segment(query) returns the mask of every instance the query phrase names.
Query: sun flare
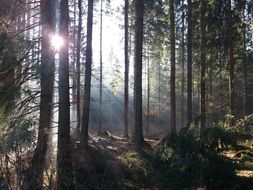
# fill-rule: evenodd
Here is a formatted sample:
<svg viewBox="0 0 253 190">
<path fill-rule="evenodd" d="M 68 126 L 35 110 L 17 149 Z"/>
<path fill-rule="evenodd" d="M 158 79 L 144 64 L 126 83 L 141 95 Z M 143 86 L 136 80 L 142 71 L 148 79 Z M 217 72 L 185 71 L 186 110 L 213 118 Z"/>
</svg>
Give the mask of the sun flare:
<svg viewBox="0 0 253 190">
<path fill-rule="evenodd" d="M 51 44 L 54 49 L 58 50 L 64 45 L 64 41 L 62 37 L 57 34 L 54 34 L 51 38 Z"/>
</svg>

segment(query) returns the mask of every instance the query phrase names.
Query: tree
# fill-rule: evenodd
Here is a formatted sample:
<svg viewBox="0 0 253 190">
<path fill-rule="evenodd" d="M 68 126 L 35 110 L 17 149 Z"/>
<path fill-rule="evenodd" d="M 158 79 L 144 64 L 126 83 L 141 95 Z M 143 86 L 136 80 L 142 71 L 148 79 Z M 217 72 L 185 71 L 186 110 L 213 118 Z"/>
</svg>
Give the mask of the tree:
<svg viewBox="0 0 253 190">
<path fill-rule="evenodd" d="M 234 46 L 233 40 L 234 42 L 233 35 L 233 27 L 231 3 L 231 0 L 226 0 L 226 4 L 227 10 L 226 9 L 227 17 L 227 31 L 228 53 L 228 57 L 229 75 L 229 90 L 230 108 L 230 112 L 234 117 L 235 113 L 235 95 L 234 76 L 234 59 L 233 44 Z"/>
<path fill-rule="evenodd" d="M 32 161 L 32 165 L 31 167 L 33 180 L 31 185 L 37 189 L 42 189 L 43 185 L 43 172 L 46 167 L 48 145 L 49 143 L 49 133 L 52 119 L 53 99 L 53 93 L 55 65 L 54 52 L 50 43 L 51 41 L 50 37 L 54 34 L 55 26 L 55 12 L 56 14 L 55 5 L 55 1 L 49 0 L 40 1 L 41 15 L 42 34 L 41 51 L 41 66 L 40 81 L 41 85 L 40 106 L 39 128 L 38 135 L 38 139 L 36 149 L 35 149 Z"/>
<path fill-rule="evenodd" d="M 142 48 L 143 42 L 143 22 L 144 4 L 143 0 L 135 0 L 135 12 L 136 16 L 135 25 L 135 47 L 134 68 L 134 107 L 135 127 L 135 148 L 137 152 L 141 152 L 142 148 L 143 137 L 142 130 L 142 57 L 143 53 L 142 55 L 143 46 Z"/>
<path fill-rule="evenodd" d="M 101 119 L 102 121 L 102 100 L 103 90 L 102 92 L 103 88 L 103 53 L 102 55 L 103 51 L 103 46 L 102 42 L 103 32 L 103 0 L 100 0 L 100 78 L 99 95 L 99 132 L 101 132 L 102 123 Z"/>
<path fill-rule="evenodd" d="M 205 107 L 206 101 L 206 65 L 205 61 L 206 51 L 206 29 L 205 18 L 206 6 L 206 2 L 205 0 L 201 0 L 201 8 L 200 12 L 201 16 L 200 15 L 201 33 L 201 50 L 200 54 L 201 58 L 200 57 L 201 65 L 201 101 L 200 106 L 201 104 L 200 111 L 201 119 L 200 128 L 200 132 L 201 134 L 204 128 L 205 128 L 206 114 L 206 105 Z"/>
<path fill-rule="evenodd" d="M 80 0 L 78 0 L 78 12 L 79 10 L 78 19 L 78 24 L 77 41 L 77 46 L 76 53 L 77 59 L 76 57 L 77 63 L 76 61 L 77 75 L 77 108 L 77 129 L 80 133 L 81 122 L 80 105 L 80 84 L 81 86 L 80 77 L 80 70 L 81 48 L 81 41 L 82 23 L 82 1 Z"/>
<path fill-rule="evenodd" d="M 188 21 L 187 38 L 187 122 L 189 125 L 192 121 L 192 36 L 193 38 L 192 31 L 192 0 L 187 0 L 188 4 L 188 9 L 187 13 Z"/>
<path fill-rule="evenodd" d="M 93 0 L 88 0 L 88 9 L 87 28 L 87 37 L 86 54 L 86 58 L 85 77 L 84 96 L 83 101 L 83 114 L 81 132 L 81 146 L 86 150 L 88 150 L 88 128 L 89 122 L 90 104 L 90 100 L 91 80 L 91 76 L 92 56 L 92 36 L 93 16 Z"/>
<path fill-rule="evenodd" d="M 128 29 L 129 25 L 128 21 L 129 9 L 129 1 L 127 0 L 125 0 L 125 19 L 124 17 L 125 25 L 125 42 L 124 40 L 125 45 L 124 49 L 125 67 L 125 71 L 124 82 L 125 80 L 124 87 L 124 135 L 127 139 L 129 137 L 128 126 L 128 121 L 129 103 L 129 94 L 128 90 L 129 82 L 129 61 L 128 50 L 129 52 L 128 43 L 129 42 L 128 39 L 129 39 L 128 34 Z"/>
<path fill-rule="evenodd" d="M 59 107 L 58 130 L 58 143 L 57 166 L 57 189 L 73 189 L 72 176 L 71 150 L 70 129 L 70 111 L 69 88 L 69 60 L 68 53 L 69 55 L 68 46 L 68 38 L 69 32 L 68 27 L 69 17 L 68 0 L 60 0 L 60 25 L 59 32 L 61 36 L 65 41 L 64 46 L 60 49 L 59 54 Z"/>
<path fill-rule="evenodd" d="M 170 33 L 171 51 L 171 65 L 170 84 L 171 88 L 170 90 L 170 94 L 171 102 L 170 100 L 171 106 L 171 133 L 174 134 L 176 133 L 176 106 L 175 87 L 175 63 L 176 65 L 175 58 L 175 20 L 174 5 L 174 1 L 172 0 L 169 1 L 170 13 Z"/>
<path fill-rule="evenodd" d="M 181 16 L 182 21 L 181 36 L 182 34 L 181 45 L 181 52 L 182 70 L 182 77 L 181 98 L 181 126 L 184 127 L 185 123 L 185 94 L 184 96 L 185 90 L 185 15 L 184 4 L 184 0 L 182 0 L 182 18 Z"/>
</svg>

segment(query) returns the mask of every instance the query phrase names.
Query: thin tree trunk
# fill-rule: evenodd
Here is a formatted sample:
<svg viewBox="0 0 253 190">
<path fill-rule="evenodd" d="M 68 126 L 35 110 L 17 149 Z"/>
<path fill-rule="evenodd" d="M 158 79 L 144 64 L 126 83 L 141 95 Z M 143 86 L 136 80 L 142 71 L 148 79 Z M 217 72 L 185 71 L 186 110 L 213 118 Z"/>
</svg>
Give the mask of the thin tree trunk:
<svg viewBox="0 0 253 190">
<path fill-rule="evenodd" d="M 149 122 L 150 112 L 151 114 L 150 109 L 150 44 L 149 46 L 150 42 L 150 35 L 149 33 L 148 40 L 148 49 L 147 64 L 147 112 L 146 123 L 147 121 L 146 126 L 146 136 L 148 136 L 149 132 Z"/>
<path fill-rule="evenodd" d="M 88 9 L 87 28 L 87 38 L 86 57 L 85 77 L 84 95 L 83 104 L 83 116 L 82 120 L 81 137 L 81 146 L 85 149 L 83 150 L 88 150 L 88 130 L 89 120 L 90 106 L 90 102 L 91 82 L 91 77 L 92 57 L 92 36 L 93 16 L 93 0 L 88 0 Z"/>
<path fill-rule="evenodd" d="M 176 62 L 175 57 L 175 21 L 174 4 L 174 0 L 170 0 L 169 2 L 170 12 L 170 29 L 171 29 L 170 33 L 171 51 L 171 75 L 170 82 L 171 90 L 170 88 L 171 108 L 171 134 L 175 134 L 176 132 L 176 107 L 175 88 L 175 66 Z"/>
<path fill-rule="evenodd" d="M 77 60 L 76 64 L 77 70 L 77 129 L 80 133 L 81 129 L 80 128 L 81 126 L 81 122 L 80 105 L 80 84 L 81 86 L 80 79 L 80 64 L 81 46 L 81 40 L 82 22 L 82 0 L 78 0 L 78 9 L 79 13 L 78 17 L 78 25 L 77 42 Z"/>
<path fill-rule="evenodd" d="M 159 117 L 160 119 L 161 104 L 161 66 L 159 62 L 158 67 L 158 107 L 157 120 L 157 124 L 160 129 L 160 121 Z"/>
<path fill-rule="evenodd" d="M 103 27 L 103 0 L 100 0 L 100 79 L 99 96 L 99 132 L 101 132 L 102 118 L 102 97 L 103 93 L 102 95 L 103 79 L 103 61 L 102 52 L 103 46 L 102 42 L 103 32 L 102 34 L 103 30 L 102 31 Z"/>
<path fill-rule="evenodd" d="M 188 9 L 187 13 L 188 19 L 188 23 L 187 40 L 187 122 L 189 125 L 192 121 L 192 36 L 193 38 L 192 31 L 192 0 L 187 0 L 188 4 Z"/>
<path fill-rule="evenodd" d="M 182 32 L 181 30 L 182 36 L 182 50 L 181 54 L 182 62 L 182 79 L 181 96 L 181 127 L 184 127 L 185 123 L 185 94 L 184 96 L 185 88 L 185 31 L 184 33 L 185 29 L 185 14 L 183 6 L 184 6 L 184 0 L 182 0 L 182 10 L 183 8 L 182 17 Z"/>
<path fill-rule="evenodd" d="M 205 36 L 206 31 L 205 16 L 206 6 L 206 2 L 205 0 L 201 0 L 201 16 L 200 20 L 201 24 L 201 59 L 201 79 L 200 100 L 201 98 L 200 107 L 200 113 L 201 117 L 200 126 L 200 135 L 202 135 L 202 132 L 205 127 L 206 119 L 206 91 L 206 57 L 205 59 L 206 53 L 206 34 Z"/>
<path fill-rule="evenodd" d="M 227 0 L 227 19 L 228 19 L 227 23 L 228 29 L 227 27 L 228 41 L 228 56 L 229 74 L 229 89 L 230 107 L 230 112 L 234 117 L 235 115 L 235 94 L 234 77 L 234 68 L 233 43 L 233 30 L 232 13 L 231 4 L 231 0 Z"/>
<path fill-rule="evenodd" d="M 129 1 L 127 0 L 125 0 L 125 47 L 124 51 L 125 55 L 125 74 L 124 79 L 125 77 L 124 97 L 124 137 L 128 138 L 129 137 L 128 126 L 128 122 L 129 104 L 129 89 L 128 91 L 129 85 L 129 60 L 128 51 L 129 53 L 128 42 L 129 40 L 128 35 L 129 21 L 128 23 L 129 7 Z"/>
<path fill-rule="evenodd" d="M 243 114 L 245 115 L 249 114 L 247 109 L 248 105 L 248 100 L 247 102 L 248 98 L 248 58 L 246 46 L 247 46 L 246 38 L 247 36 L 246 31 L 247 29 L 245 25 L 244 29 L 243 38 L 244 47 L 243 45 L 244 49 L 244 53 L 243 66 L 243 74 L 244 88 L 243 105 Z M 246 3 L 245 3 L 243 11 L 243 17 L 245 17 L 245 15 Z"/>
<path fill-rule="evenodd" d="M 209 78 L 208 84 L 209 82 L 209 91 L 208 95 L 209 95 L 208 101 L 209 109 L 208 107 L 209 112 L 208 117 L 208 125 L 211 125 L 213 118 L 213 109 L 214 105 L 213 96 L 213 60 L 214 56 L 212 53 L 210 59 L 209 72 L 209 76 L 208 80 Z M 214 51 L 212 48 L 210 52 L 214 52 Z"/>
<path fill-rule="evenodd" d="M 61 36 L 65 41 L 64 46 L 60 49 L 59 54 L 59 107 L 58 130 L 58 143 L 57 166 L 57 189 L 73 189 L 72 176 L 71 150 L 70 129 L 70 109 L 69 86 L 69 50 L 68 52 L 69 47 L 68 38 L 69 32 L 68 28 L 69 18 L 68 0 L 60 0 L 60 25 L 59 32 Z"/>
<path fill-rule="evenodd" d="M 43 189 L 43 172 L 47 165 L 47 156 L 46 158 L 48 148 L 49 134 L 52 119 L 53 99 L 53 90 L 55 73 L 55 69 L 54 52 L 51 46 L 49 37 L 54 33 L 55 27 L 55 22 L 56 12 L 54 4 L 54 1 L 50 0 L 45 0 L 40 2 L 41 12 L 42 35 L 41 67 L 41 74 L 40 78 L 41 84 L 40 110 L 39 124 L 38 139 L 36 148 L 33 156 L 31 168 L 32 172 L 32 188 L 39 189 Z"/>
<path fill-rule="evenodd" d="M 135 3 L 135 12 L 136 16 L 135 31 L 135 55 L 134 76 L 134 100 L 135 120 L 135 148 L 137 152 L 141 152 L 142 150 L 143 137 L 142 130 L 142 56 L 143 46 L 142 48 L 143 40 L 143 20 L 144 8 L 144 4 L 143 0 L 136 0 Z"/>
</svg>

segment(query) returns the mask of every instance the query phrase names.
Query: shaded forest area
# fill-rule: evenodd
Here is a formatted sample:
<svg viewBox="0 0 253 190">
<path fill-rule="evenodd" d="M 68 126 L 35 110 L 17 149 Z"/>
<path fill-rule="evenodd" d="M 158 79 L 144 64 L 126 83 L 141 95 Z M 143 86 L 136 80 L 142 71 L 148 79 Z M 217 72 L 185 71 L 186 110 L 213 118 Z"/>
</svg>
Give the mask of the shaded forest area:
<svg viewBox="0 0 253 190">
<path fill-rule="evenodd" d="M 253 190 L 253 21 L 253 1 L 247 0 L 74 0 L 0 0 L 0 190 L 39 190 L 46 189 L 55 190 L 173 190 Z"/>
</svg>

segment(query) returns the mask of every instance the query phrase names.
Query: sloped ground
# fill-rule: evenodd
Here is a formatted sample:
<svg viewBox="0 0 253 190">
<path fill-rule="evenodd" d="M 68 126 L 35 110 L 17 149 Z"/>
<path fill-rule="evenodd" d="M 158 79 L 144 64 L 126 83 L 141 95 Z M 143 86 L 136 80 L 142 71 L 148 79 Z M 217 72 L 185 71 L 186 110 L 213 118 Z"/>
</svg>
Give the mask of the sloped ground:
<svg viewBox="0 0 253 190">
<path fill-rule="evenodd" d="M 164 190 L 171 188 L 164 186 L 164 181 L 166 181 L 166 176 L 163 175 L 163 171 L 153 167 L 153 163 L 156 162 L 155 158 L 151 156 L 152 152 L 159 143 L 157 140 L 147 140 L 144 146 L 145 152 L 141 157 L 134 150 L 134 145 L 132 139 L 127 140 L 123 138 L 113 135 L 108 132 L 98 135 L 94 134 L 90 136 L 90 148 L 88 152 L 84 152 L 76 147 L 73 153 L 74 167 L 76 171 L 75 176 L 77 187 L 77 189 L 82 189 L 97 190 Z M 253 189 L 253 172 L 252 163 L 247 163 L 248 168 L 238 171 L 238 176 L 241 176 L 236 186 L 225 188 L 226 189 L 251 190 Z"/>
</svg>

